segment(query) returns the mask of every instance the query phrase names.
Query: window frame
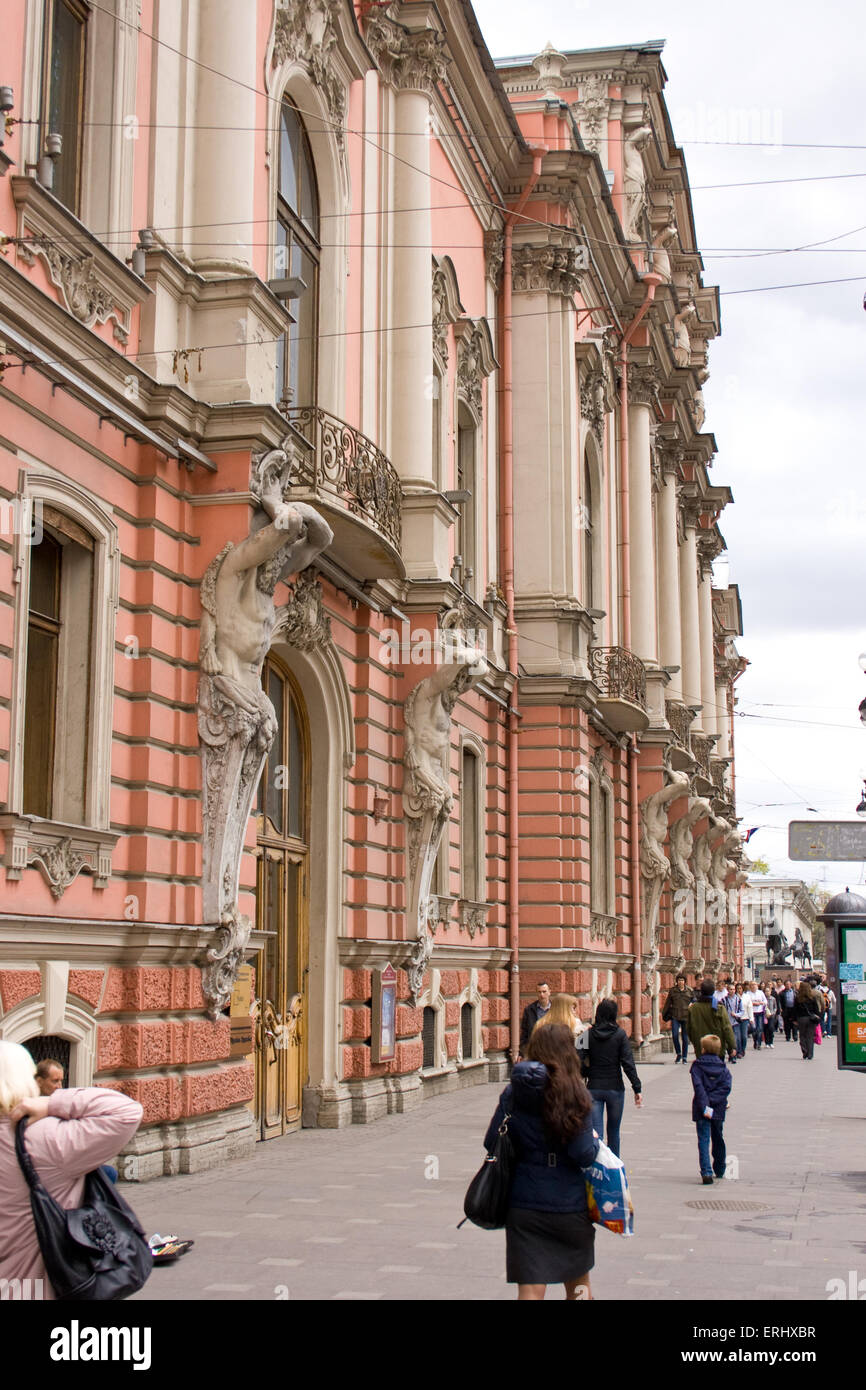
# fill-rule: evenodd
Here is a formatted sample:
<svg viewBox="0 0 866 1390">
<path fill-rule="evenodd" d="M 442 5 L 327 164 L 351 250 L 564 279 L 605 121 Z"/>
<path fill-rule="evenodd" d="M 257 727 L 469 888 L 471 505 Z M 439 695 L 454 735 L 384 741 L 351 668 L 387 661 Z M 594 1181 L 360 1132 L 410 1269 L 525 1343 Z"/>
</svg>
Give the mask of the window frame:
<svg viewBox="0 0 866 1390">
<path fill-rule="evenodd" d="M 281 376 L 281 381 L 275 381 L 278 408 L 317 406 L 319 357 L 318 348 L 320 287 L 322 263 L 321 226 L 321 196 L 310 137 L 299 109 L 288 93 L 284 93 L 279 106 L 276 166 L 276 201 L 275 220 L 277 228 L 285 231 L 288 254 L 284 276 L 290 277 L 293 273 L 291 265 L 295 245 L 315 263 L 314 284 L 305 288 L 304 297 L 312 292 L 312 320 L 309 400 L 291 398 L 292 331 L 298 324 L 298 316 L 293 314 L 294 322 L 278 345 L 275 376 Z M 297 208 L 293 207 L 284 195 L 282 151 L 283 113 L 285 106 L 293 111 L 300 130 L 302 159 L 296 167 Z M 316 208 L 316 228 L 315 233 L 304 220 L 300 210 L 302 184 L 297 178 L 297 170 L 307 168 L 312 178 Z M 275 241 L 275 260 L 280 248 Z"/>
<path fill-rule="evenodd" d="M 88 30 L 92 12 L 86 0 L 48 0 L 44 10 L 40 83 L 39 149 L 41 153 L 46 137 L 50 132 L 51 57 L 55 28 L 55 7 L 60 4 L 81 26 L 81 56 L 78 77 L 74 196 L 70 204 L 52 187 L 53 195 L 76 217 L 80 216 L 82 196 L 82 183 L 85 141 L 84 136 L 86 113 L 89 37 Z M 60 156 L 61 160 L 68 158 L 68 146 L 64 136 L 64 147 Z"/>
</svg>

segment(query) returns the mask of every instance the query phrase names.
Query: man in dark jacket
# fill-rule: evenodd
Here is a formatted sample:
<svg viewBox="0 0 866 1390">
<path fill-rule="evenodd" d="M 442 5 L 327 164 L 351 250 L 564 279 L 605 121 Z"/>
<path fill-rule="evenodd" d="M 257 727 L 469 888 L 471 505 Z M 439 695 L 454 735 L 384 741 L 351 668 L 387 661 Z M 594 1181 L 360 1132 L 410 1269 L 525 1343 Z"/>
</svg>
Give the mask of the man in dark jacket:
<svg viewBox="0 0 866 1390">
<path fill-rule="evenodd" d="M 693 1044 L 697 1058 L 702 1055 L 701 1040 L 705 1035 L 713 1033 L 719 1037 L 722 1052 L 733 1058 L 736 1056 L 736 1045 L 728 1013 L 724 1006 L 714 1009 L 712 1001 L 714 986 L 712 979 L 704 979 L 701 984 L 699 1000 L 690 1006 L 687 1023 L 689 1037 Z"/>
<path fill-rule="evenodd" d="M 672 1037 L 676 1054 L 675 1064 L 681 1062 L 685 1065 L 687 1061 L 688 1049 L 688 1032 L 686 1026 L 689 1008 L 695 997 L 694 991 L 687 986 L 685 974 L 678 974 L 674 986 L 669 991 L 663 1007 L 662 1016 L 664 1022 L 670 1021 Z"/>
<path fill-rule="evenodd" d="M 581 1040 L 584 1046 L 580 1049 L 586 1074 L 585 1078 L 593 1101 L 593 1125 L 599 1138 L 603 1138 L 604 1116 L 607 1110 L 607 1146 L 619 1157 L 620 1130 L 625 1098 L 623 1071 L 632 1085 L 637 1107 L 642 1105 L 641 1093 L 642 1085 L 635 1066 L 630 1042 L 625 1032 L 617 1023 L 617 1005 L 615 1000 L 602 1000 L 597 1007 L 595 1025 L 586 1032 Z"/>
<path fill-rule="evenodd" d="M 702 1051 L 691 1067 L 691 1077 L 694 1089 L 692 1116 L 697 1128 L 700 1170 L 703 1183 L 710 1186 L 715 1179 L 725 1178 L 726 1150 L 723 1134 L 723 1128 L 727 1107 L 727 1098 L 731 1089 L 732 1077 L 721 1056 L 721 1043 L 716 1034 L 706 1034 L 701 1040 Z M 712 1162 L 709 1154 L 712 1146 Z"/>
<path fill-rule="evenodd" d="M 537 999 L 531 1003 L 524 1009 L 521 1023 L 519 1047 L 521 1055 L 525 1052 L 528 1041 L 539 1017 L 543 1014 L 547 1013 L 550 1007 L 550 988 L 547 982 L 537 984 Z"/>
</svg>

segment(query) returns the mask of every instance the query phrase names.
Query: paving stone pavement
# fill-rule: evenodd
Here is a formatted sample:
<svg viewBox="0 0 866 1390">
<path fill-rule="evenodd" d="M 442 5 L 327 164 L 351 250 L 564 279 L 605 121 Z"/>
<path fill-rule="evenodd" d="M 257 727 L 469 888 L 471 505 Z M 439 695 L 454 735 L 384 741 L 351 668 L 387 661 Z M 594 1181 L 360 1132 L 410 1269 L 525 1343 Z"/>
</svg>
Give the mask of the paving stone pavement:
<svg viewBox="0 0 866 1390">
<path fill-rule="evenodd" d="M 504 1279 L 504 1234 L 465 1226 L 457 1231 L 465 1188 L 484 1156 L 480 1143 L 502 1086 L 484 1084 L 431 1100 L 410 1113 L 339 1131 L 306 1130 L 258 1146 L 253 1157 L 210 1172 L 123 1186 L 148 1232 L 176 1232 L 195 1239 L 195 1247 L 175 1265 L 158 1268 L 134 1300 L 510 1300 L 517 1292 Z M 866 1075 L 837 1072 L 835 1041 L 816 1049 L 814 1062 L 803 1062 L 797 1044 L 779 1041 L 772 1051 L 752 1052 L 733 1068 L 732 1104 L 726 1124 L 727 1150 L 736 1178 L 705 1187 L 700 1184 L 688 1070 L 667 1059 L 640 1067 L 645 1100 L 639 1111 L 628 1094 L 621 1144 L 635 1203 L 636 1235 L 630 1240 L 597 1231 L 593 1292 L 605 1300 L 826 1300 L 828 1279 L 866 1276 Z M 727 1278 L 720 1275 L 720 1253 L 736 1247 L 737 1259 Z M 704 1203 L 759 1203 L 755 1208 L 711 1210 Z"/>
</svg>

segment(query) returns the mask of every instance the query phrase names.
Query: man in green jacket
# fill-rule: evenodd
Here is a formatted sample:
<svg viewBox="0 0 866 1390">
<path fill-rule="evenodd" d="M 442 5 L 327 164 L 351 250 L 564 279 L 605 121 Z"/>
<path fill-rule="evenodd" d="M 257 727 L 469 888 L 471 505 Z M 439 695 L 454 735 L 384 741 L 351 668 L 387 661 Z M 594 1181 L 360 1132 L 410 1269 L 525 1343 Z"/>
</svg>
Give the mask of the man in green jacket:
<svg viewBox="0 0 866 1390">
<path fill-rule="evenodd" d="M 706 979 L 701 983 L 699 1000 L 690 1006 L 687 1021 L 688 1035 L 694 1047 L 696 1056 L 701 1056 L 700 1040 L 704 1035 L 713 1034 L 719 1037 L 722 1048 L 733 1061 L 736 1056 L 736 1045 L 728 1013 L 724 1006 L 714 1007 L 712 1000 L 715 987 L 712 980 Z"/>
</svg>

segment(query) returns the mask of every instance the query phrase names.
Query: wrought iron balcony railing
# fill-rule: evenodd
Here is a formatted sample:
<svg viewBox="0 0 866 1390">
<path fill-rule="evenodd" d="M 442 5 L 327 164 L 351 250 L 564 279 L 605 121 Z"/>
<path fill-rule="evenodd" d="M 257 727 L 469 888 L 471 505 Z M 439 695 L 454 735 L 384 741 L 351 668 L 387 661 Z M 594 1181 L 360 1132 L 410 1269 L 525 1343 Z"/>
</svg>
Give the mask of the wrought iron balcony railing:
<svg viewBox="0 0 866 1390">
<path fill-rule="evenodd" d="M 401 513 L 402 491 L 399 476 L 390 461 L 376 445 L 359 431 L 319 407 L 286 407 L 283 413 L 308 446 L 306 451 L 300 443 L 290 481 L 293 486 L 306 487 L 331 496 L 353 514 L 360 516 L 370 523 L 400 552 L 401 548 Z"/>
<path fill-rule="evenodd" d="M 596 647 L 590 651 L 590 670 L 592 678 L 604 698 L 625 700 L 646 711 L 646 672 L 642 661 L 630 651 L 621 647 Z"/>
<path fill-rule="evenodd" d="M 712 780 L 710 770 L 710 751 L 713 741 L 706 736 L 694 734 L 691 738 L 691 745 L 692 755 L 708 781 Z"/>
<path fill-rule="evenodd" d="M 695 716 L 687 706 L 673 701 L 666 701 L 665 705 L 667 721 L 679 745 L 688 752 L 690 746 L 690 728 Z"/>
</svg>

